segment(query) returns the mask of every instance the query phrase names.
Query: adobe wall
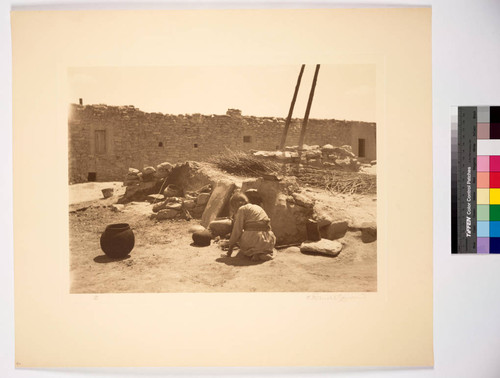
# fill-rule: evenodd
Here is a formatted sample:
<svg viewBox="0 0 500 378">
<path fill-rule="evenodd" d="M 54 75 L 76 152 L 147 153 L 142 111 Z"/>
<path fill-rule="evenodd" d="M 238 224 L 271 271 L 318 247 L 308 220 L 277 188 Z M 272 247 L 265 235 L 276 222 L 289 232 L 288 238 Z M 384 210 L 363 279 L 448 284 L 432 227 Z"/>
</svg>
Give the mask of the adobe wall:
<svg viewBox="0 0 500 378">
<path fill-rule="evenodd" d="M 278 147 L 285 124 L 284 118 L 243 116 L 237 111 L 228 111 L 228 115 L 173 115 L 157 113 L 146 113 L 132 106 L 80 105 L 72 104 L 70 108 L 69 123 L 69 183 L 87 182 L 89 172 L 96 172 L 97 181 L 122 181 L 129 167 L 141 169 L 149 165 L 153 166 L 166 161 L 174 163 L 190 160 L 202 161 L 228 148 L 246 151 L 251 150 L 274 150 Z M 353 126 L 358 130 L 375 130 L 375 124 L 371 123 L 310 119 L 304 143 L 311 145 L 317 144 L 323 145 L 328 143 L 337 146 L 353 143 Z M 301 119 L 293 119 L 285 145 L 297 145 L 301 126 Z M 95 143 L 95 130 L 106 130 L 106 153 L 97 153 Z"/>
<path fill-rule="evenodd" d="M 366 124 L 357 122 L 352 124 L 351 140 L 349 144 L 352 146 L 352 150 L 355 155 L 359 156 L 359 139 L 365 139 L 365 154 L 364 159 L 360 159 L 361 161 L 365 160 L 369 161 L 372 160 L 376 160 L 376 127 L 366 127 Z"/>
</svg>

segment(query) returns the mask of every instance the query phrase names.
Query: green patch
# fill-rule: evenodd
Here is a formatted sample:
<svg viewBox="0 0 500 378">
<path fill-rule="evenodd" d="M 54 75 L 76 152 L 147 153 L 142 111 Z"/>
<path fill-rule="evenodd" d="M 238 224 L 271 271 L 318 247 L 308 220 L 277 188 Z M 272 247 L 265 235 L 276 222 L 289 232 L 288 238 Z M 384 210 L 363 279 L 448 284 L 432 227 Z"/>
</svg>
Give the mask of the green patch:
<svg viewBox="0 0 500 378">
<path fill-rule="evenodd" d="M 489 208 L 489 220 L 492 221 L 500 221 L 500 205 L 490 205 Z"/>
</svg>

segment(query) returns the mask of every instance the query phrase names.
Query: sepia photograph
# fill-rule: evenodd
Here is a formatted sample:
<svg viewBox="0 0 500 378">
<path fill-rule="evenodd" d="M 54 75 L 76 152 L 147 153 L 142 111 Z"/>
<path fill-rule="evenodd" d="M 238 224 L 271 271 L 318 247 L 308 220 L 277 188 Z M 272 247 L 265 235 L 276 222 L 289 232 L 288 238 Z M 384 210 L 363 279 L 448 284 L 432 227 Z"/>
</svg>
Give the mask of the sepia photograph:
<svg viewBox="0 0 500 378">
<path fill-rule="evenodd" d="M 275 292 L 377 292 L 377 211 L 376 64 L 314 64 L 223 66 L 122 67 L 76 67 L 68 70 L 68 128 L 70 293 Z"/>
<path fill-rule="evenodd" d="M 12 12 L 13 175 L 14 235 L 15 363 L 18 368 L 44 367 L 223 367 L 433 366 L 433 286 L 432 179 L 432 109 L 431 8 L 304 9 L 228 9 Z"/>
</svg>

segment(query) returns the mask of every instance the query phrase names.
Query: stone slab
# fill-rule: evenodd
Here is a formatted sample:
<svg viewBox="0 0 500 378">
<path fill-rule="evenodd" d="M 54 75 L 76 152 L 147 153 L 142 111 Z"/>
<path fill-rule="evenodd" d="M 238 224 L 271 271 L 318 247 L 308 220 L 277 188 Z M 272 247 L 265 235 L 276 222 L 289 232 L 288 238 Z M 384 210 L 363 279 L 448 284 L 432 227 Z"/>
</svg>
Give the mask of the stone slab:
<svg viewBox="0 0 500 378">
<path fill-rule="evenodd" d="M 208 201 L 202 216 L 201 225 L 207 228 L 209 224 L 218 217 L 221 212 L 228 203 L 230 198 L 233 193 L 235 188 L 235 184 L 228 180 L 219 180 L 216 184 L 212 193 Z"/>
<path fill-rule="evenodd" d="M 348 225 L 349 221 L 347 220 L 336 220 L 338 221 L 333 221 L 328 225 L 320 229 L 321 236 L 326 239 L 333 240 L 341 238 L 345 235 L 348 229 Z"/>
<path fill-rule="evenodd" d="M 362 233 L 361 238 L 364 243 L 369 243 L 373 242 L 377 240 L 377 226 L 375 222 L 366 222 L 362 223 L 361 228 Z"/>
<path fill-rule="evenodd" d="M 334 257 L 338 255 L 342 249 L 342 244 L 339 242 L 326 239 L 322 239 L 314 242 L 303 242 L 300 247 L 300 252 L 307 254 L 319 254 Z"/>
<path fill-rule="evenodd" d="M 210 193 L 200 193 L 198 196 L 196 201 L 197 205 L 203 205 L 207 204 L 210 198 Z"/>
<path fill-rule="evenodd" d="M 230 233 L 231 233 L 232 229 L 232 221 L 229 219 L 223 219 L 219 220 L 215 220 L 210 223 L 208 228 L 212 233 L 213 236 L 221 236 L 221 237 L 225 236 Z"/>
<path fill-rule="evenodd" d="M 164 209 L 159 211 L 156 218 L 157 220 L 161 220 L 172 219 L 178 216 L 181 213 L 177 210 L 171 209 Z"/>
<path fill-rule="evenodd" d="M 196 206 L 196 202 L 193 200 L 185 200 L 183 203 L 184 208 L 188 210 L 191 210 L 195 208 Z"/>
<path fill-rule="evenodd" d="M 151 194 L 146 197 L 146 200 L 151 203 L 157 203 L 162 201 L 165 199 L 163 195 L 161 194 Z"/>
</svg>

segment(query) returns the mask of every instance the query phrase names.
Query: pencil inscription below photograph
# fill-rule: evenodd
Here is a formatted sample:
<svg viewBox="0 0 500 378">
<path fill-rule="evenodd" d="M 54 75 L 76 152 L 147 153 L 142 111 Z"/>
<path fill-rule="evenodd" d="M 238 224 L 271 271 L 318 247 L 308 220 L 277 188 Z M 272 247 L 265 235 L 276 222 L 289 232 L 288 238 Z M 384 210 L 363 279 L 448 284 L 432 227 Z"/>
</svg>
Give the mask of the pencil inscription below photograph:
<svg viewBox="0 0 500 378">
<path fill-rule="evenodd" d="M 262 66 L 92 67 L 68 69 L 69 110 L 68 127 L 70 262 L 71 293 L 256 292 L 377 292 L 376 66 L 368 64 L 265 65 Z"/>
</svg>

